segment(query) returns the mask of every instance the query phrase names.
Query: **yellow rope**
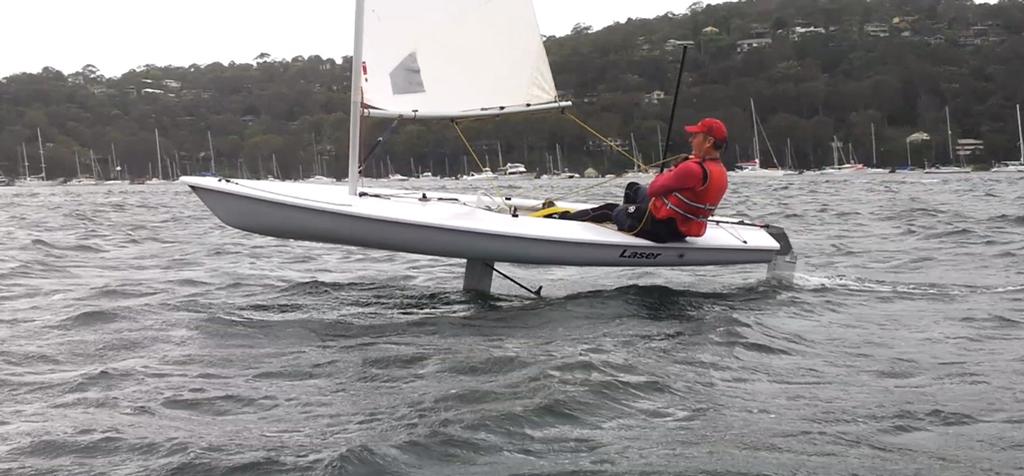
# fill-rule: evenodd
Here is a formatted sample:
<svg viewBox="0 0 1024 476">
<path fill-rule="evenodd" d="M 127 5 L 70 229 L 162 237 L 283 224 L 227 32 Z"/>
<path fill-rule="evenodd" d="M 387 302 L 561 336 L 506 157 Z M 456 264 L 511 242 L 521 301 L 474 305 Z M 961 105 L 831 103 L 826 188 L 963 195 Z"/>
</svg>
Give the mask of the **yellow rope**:
<svg viewBox="0 0 1024 476">
<path fill-rule="evenodd" d="M 465 146 L 480 168 L 482 172 L 485 168 L 481 162 L 473 149 L 468 142 L 459 125 L 457 121 L 453 120 L 451 122 Z"/>
<path fill-rule="evenodd" d="M 632 161 L 644 170 L 646 170 L 648 166 L 644 164 L 614 144 L 612 142 L 590 127 L 570 112 L 565 112 L 563 109 L 563 113 L 572 119 L 582 127 L 603 141 L 609 146 L 619 153 Z"/>
<path fill-rule="evenodd" d="M 458 121 L 452 119 L 451 122 L 463 143 L 482 171 L 486 170 L 473 149 L 468 142 L 459 125 Z M 491 197 L 500 205 L 504 204 L 495 198 L 500 196 L 497 180 L 494 180 L 492 189 L 494 197 Z"/>
<path fill-rule="evenodd" d="M 585 191 L 599 187 L 623 177 L 613 177 L 588 186 L 576 189 L 562 195 L 546 199 L 547 200 L 559 200 L 573 196 Z M 679 154 L 654 163 L 650 164 L 651 167 L 683 158 L 688 156 L 688 154 Z"/>
</svg>

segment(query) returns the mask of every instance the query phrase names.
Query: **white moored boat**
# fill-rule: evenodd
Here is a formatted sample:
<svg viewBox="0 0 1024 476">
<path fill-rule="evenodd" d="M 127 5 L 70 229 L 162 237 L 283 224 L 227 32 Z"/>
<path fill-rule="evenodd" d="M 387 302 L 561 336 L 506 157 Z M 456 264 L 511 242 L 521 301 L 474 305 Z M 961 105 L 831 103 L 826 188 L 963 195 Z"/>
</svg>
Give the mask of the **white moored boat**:
<svg viewBox="0 0 1024 476">
<path fill-rule="evenodd" d="M 931 167 L 926 167 L 923 173 L 928 174 L 963 174 L 972 173 L 971 169 L 967 167 L 962 155 L 960 157 L 960 166 L 954 165 L 943 165 L 935 164 Z M 955 160 L 953 156 L 953 142 L 951 130 L 951 125 L 949 108 L 947 105 L 945 109 L 947 124 L 947 142 L 949 153 L 949 158 L 950 162 L 955 164 Z"/>
<path fill-rule="evenodd" d="M 1016 172 L 1014 173 L 1024 172 L 1024 129 L 1022 129 L 1020 107 L 1019 103 L 1016 109 L 1017 113 L 1018 131 L 1019 140 L 1018 145 L 1020 153 L 1020 157 L 1019 161 L 1006 161 L 996 164 L 992 171 L 993 172 L 1001 173 L 1006 172 Z"/>
<path fill-rule="evenodd" d="M 784 230 L 724 218 L 711 220 L 705 236 L 661 245 L 597 224 L 529 216 L 549 204 L 533 199 L 393 190 L 360 187 L 359 180 L 349 180 L 347 196 L 331 185 L 221 179 L 210 177 L 181 178 L 222 222 L 239 229 L 268 236 L 467 259 L 463 289 L 489 292 L 496 262 L 526 263 L 544 265 L 644 267 L 722 265 L 764 263 L 790 274 L 796 262 Z M 412 119 L 457 119 L 567 108 L 572 105 L 558 99 L 530 0 L 487 1 L 483 0 L 357 0 L 349 162 L 349 177 L 358 177 L 359 137 L 361 116 Z M 590 204 L 558 202 L 558 206 L 576 209 Z M 464 41 L 468 38 L 488 38 L 486 42 Z"/>
<path fill-rule="evenodd" d="M 523 163 L 519 163 L 511 162 L 506 164 L 503 171 L 499 176 L 501 180 L 530 180 L 534 179 L 534 175 L 530 173 Z"/>
</svg>

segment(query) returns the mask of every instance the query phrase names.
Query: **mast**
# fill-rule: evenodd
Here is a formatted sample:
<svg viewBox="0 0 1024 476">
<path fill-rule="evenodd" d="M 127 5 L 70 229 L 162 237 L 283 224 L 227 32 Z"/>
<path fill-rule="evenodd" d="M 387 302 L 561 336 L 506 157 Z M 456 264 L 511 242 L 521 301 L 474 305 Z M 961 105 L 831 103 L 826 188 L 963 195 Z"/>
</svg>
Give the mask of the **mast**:
<svg viewBox="0 0 1024 476">
<path fill-rule="evenodd" d="M 640 158 L 636 143 L 635 137 L 633 132 L 631 131 L 630 135 L 633 155 L 634 159 L 641 162 L 643 161 Z M 635 161 L 633 166 L 634 171 L 638 171 L 639 166 Z"/>
<path fill-rule="evenodd" d="M 657 126 L 658 145 L 662 143 L 662 137 L 661 135 L 660 122 Z M 664 153 L 659 147 L 659 161 L 664 161 Z"/>
<path fill-rule="evenodd" d="M 96 161 L 93 149 L 90 148 L 89 153 L 90 151 L 90 161 L 94 179 L 97 180 L 101 178 L 99 174 L 97 174 L 98 165 Z"/>
<path fill-rule="evenodd" d="M 498 157 L 499 163 L 499 168 L 504 167 L 502 152 L 500 139 L 497 142 Z"/>
<path fill-rule="evenodd" d="M 320 169 L 319 162 L 319 157 L 318 157 L 315 131 L 313 131 L 312 135 L 314 171 L 314 175 L 323 175 Z"/>
<path fill-rule="evenodd" d="M 116 154 L 116 150 L 113 143 L 111 143 L 111 148 L 112 152 L 111 159 L 113 165 L 111 171 L 111 175 L 113 176 L 115 171 L 118 173 L 116 179 L 119 180 L 121 179 L 120 169 L 121 169 L 120 165 L 117 162 Z"/>
<path fill-rule="evenodd" d="M 158 179 L 163 181 L 162 166 L 160 144 L 158 129 L 154 128 L 154 133 L 155 131 L 156 151 L 157 157 L 156 157 L 158 168 Z"/>
<path fill-rule="evenodd" d="M 21 147 L 21 151 L 23 158 L 25 170 L 25 180 L 28 181 L 30 176 L 30 171 L 27 156 L 27 150 L 23 141 Z"/>
<path fill-rule="evenodd" d="M 750 98 L 751 109 L 754 134 L 753 140 L 754 146 L 754 156 L 755 166 L 760 169 L 760 159 L 759 146 L 758 129 L 756 112 L 753 100 Z"/>
<path fill-rule="evenodd" d="M 786 162 L 786 167 L 790 170 L 796 170 L 793 166 L 792 159 L 791 145 L 791 141 L 789 137 L 787 137 Z"/>
<path fill-rule="evenodd" d="M 945 109 L 946 114 L 947 124 L 947 137 L 949 157 L 951 164 L 955 164 L 953 157 L 953 151 L 951 131 L 951 126 L 949 108 L 947 105 Z"/>
<path fill-rule="evenodd" d="M 910 151 L 910 145 L 909 147 L 910 141 L 908 137 L 905 141 L 906 142 L 907 154 L 907 169 L 908 171 L 912 170 L 913 166 L 912 165 Z"/>
<path fill-rule="evenodd" d="M 839 146 L 837 137 L 834 134 L 833 138 L 832 147 L 834 167 L 838 169 L 838 152 Z"/>
<path fill-rule="evenodd" d="M 561 173 L 564 171 L 562 161 L 561 151 L 560 148 L 560 144 L 556 144 L 556 153 L 558 168 L 558 172 Z"/>
<path fill-rule="evenodd" d="M 1021 156 L 1020 159 L 1021 164 L 1024 165 L 1024 131 L 1022 131 L 1021 120 L 1020 104 L 1017 104 L 1017 117 L 1018 123 L 1019 143 L 1019 147 Z"/>
<path fill-rule="evenodd" d="M 877 167 L 876 145 L 875 128 L 873 123 L 871 123 L 872 148 L 872 167 Z"/>
<path fill-rule="evenodd" d="M 212 143 L 212 134 L 208 128 L 208 141 L 210 153 L 211 169 L 211 174 L 216 175 L 215 162 L 214 149 Z"/>
<path fill-rule="evenodd" d="M 37 136 L 39 147 L 40 156 L 42 172 L 42 180 L 45 181 L 47 180 L 46 175 L 46 170 L 45 157 L 43 148 L 41 140 L 41 135 L 40 128 L 37 127 Z"/>
<path fill-rule="evenodd" d="M 348 176 L 349 185 L 348 190 L 350 195 L 357 195 L 358 166 L 359 162 L 360 146 L 361 96 L 363 53 L 363 37 L 365 0 L 356 0 L 354 33 L 351 82 L 351 105 L 350 110 L 349 153 Z"/>
<path fill-rule="evenodd" d="M 77 174 L 77 178 L 80 179 L 82 178 L 81 171 L 79 156 L 78 151 L 76 146 L 75 150 L 76 170 Z"/>
</svg>

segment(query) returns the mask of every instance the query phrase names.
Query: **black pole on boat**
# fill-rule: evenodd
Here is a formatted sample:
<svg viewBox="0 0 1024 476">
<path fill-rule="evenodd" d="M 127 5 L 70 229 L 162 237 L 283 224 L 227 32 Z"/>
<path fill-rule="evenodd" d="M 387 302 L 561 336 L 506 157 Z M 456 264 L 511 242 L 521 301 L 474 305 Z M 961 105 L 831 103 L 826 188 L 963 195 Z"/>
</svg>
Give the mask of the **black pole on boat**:
<svg viewBox="0 0 1024 476">
<path fill-rule="evenodd" d="M 668 125 L 668 130 L 666 134 L 662 157 L 668 157 L 668 151 L 670 146 L 679 92 L 680 90 L 682 76 L 688 49 L 688 45 L 684 45 L 680 63 L 678 70 L 675 91 L 673 98 Z M 664 172 L 665 167 L 664 159 L 660 165 L 660 172 Z"/>
<path fill-rule="evenodd" d="M 378 137 L 359 163 L 358 170 L 362 171 L 372 158 L 374 153 L 383 142 L 391 136 L 399 122 L 399 120 L 395 119 L 389 128 L 385 132 L 383 135 Z"/>
</svg>

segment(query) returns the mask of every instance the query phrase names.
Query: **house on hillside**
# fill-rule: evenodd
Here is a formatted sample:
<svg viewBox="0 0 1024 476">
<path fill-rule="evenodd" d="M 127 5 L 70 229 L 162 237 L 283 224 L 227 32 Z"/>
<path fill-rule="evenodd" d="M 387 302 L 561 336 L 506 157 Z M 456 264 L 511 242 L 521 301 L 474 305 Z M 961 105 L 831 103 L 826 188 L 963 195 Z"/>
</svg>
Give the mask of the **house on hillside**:
<svg viewBox="0 0 1024 476">
<path fill-rule="evenodd" d="M 751 24 L 749 38 L 754 39 L 762 39 L 771 38 L 772 34 L 771 30 L 767 26 L 759 24 Z"/>
<path fill-rule="evenodd" d="M 863 26 L 864 33 L 871 37 L 882 38 L 889 37 L 890 35 L 889 26 L 883 23 L 868 23 Z"/>
<path fill-rule="evenodd" d="M 604 140 L 592 139 L 588 139 L 584 148 L 588 151 L 602 151 L 611 150 L 613 146 L 622 149 L 628 148 L 630 145 L 629 141 L 613 137 L 609 137 L 606 143 Z"/>
<path fill-rule="evenodd" d="M 666 97 L 665 92 L 660 90 L 656 90 L 644 95 L 643 100 L 644 104 L 657 104 Z"/>
<path fill-rule="evenodd" d="M 798 41 L 807 36 L 814 35 L 822 35 L 826 33 L 823 28 L 811 25 L 806 27 L 800 26 L 793 27 L 789 31 L 789 36 L 792 41 Z"/>
<path fill-rule="evenodd" d="M 752 39 L 739 40 L 736 44 L 736 49 L 737 53 L 741 54 L 756 48 L 761 48 L 769 46 L 773 41 L 769 38 L 756 38 Z"/>
<path fill-rule="evenodd" d="M 709 38 L 710 37 L 716 37 L 721 36 L 721 31 L 713 26 L 709 26 L 701 30 L 701 37 Z"/>
<path fill-rule="evenodd" d="M 954 149 L 955 153 L 961 161 L 961 163 L 966 163 L 970 162 L 975 158 L 982 157 L 984 154 L 984 141 L 976 139 L 964 138 L 962 139 L 958 139 Z"/>
<path fill-rule="evenodd" d="M 1007 36 L 1005 32 L 999 25 L 992 23 L 984 23 L 960 32 L 956 43 L 960 46 L 974 46 L 1001 42 L 1006 40 Z"/>
<path fill-rule="evenodd" d="M 669 39 L 664 43 L 663 50 L 670 51 L 684 47 L 692 47 L 696 44 L 692 41 L 684 40 Z"/>
</svg>

